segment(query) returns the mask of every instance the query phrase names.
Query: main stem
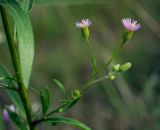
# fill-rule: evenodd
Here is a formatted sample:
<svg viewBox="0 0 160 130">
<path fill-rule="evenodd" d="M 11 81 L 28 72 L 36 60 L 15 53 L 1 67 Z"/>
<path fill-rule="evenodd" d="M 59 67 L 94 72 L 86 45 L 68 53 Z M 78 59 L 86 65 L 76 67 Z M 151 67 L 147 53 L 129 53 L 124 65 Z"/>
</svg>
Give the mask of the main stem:
<svg viewBox="0 0 160 130">
<path fill-rule="evenodd" d="M 15 45 L 14 39 L 13 37 L 12 30 L 9 20 L 8 15 L 4 7 L 0 6 L 0 10 L 2 18 L 2 23 L 3 21 L 4 28 L 6 35 L 7 39 L 10 52 L 14 68 L 15 69 L 18 86 L 18 91 L 24 107 L 28 123 L 28 124 L 30 128 L 30 130 L 35 130 L 34 126 L 32 126 L 32 110 L 31 105 L 27 91 L 27 90 L 24 85 L 22 81 L 21 69 L 20 64 L 19 58 L 16 46 Z"/>
</svg>

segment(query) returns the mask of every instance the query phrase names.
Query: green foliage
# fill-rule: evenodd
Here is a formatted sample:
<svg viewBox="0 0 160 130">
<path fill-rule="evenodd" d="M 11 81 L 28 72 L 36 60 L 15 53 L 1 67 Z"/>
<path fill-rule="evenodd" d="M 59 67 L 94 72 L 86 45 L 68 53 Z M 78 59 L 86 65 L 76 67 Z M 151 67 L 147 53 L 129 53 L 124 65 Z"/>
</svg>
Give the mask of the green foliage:
<svg viewBox="0 0 160 130">
<path fill-rule="evenodd" d="M 19 110 L 22 115 L 25 116 L 25 115 L 24 112 L 25 114 L 23 106 L 18 93 L 12 90 L 7 90 L 6 88 L 6 91 L 11 100 Z M 4 80 L 0 81 L 0 84 L 3 84 L 9 86 L 7 87 L 12 87 L 16 88 L 16 86 L 15 81 L 14 83 L 12 79 L 7 79 L 7 77 L 11 77 L 11 76 L 7 70 L 4 66 L 0 65 L 0 77 L 4 77 Z"/>
<path fill-rule="evenodd" d="M 28 128 L 26 127 L 28 127 L 26 122 L 24 118 L 16 113 L 16 112 L 11 111 L 8 107 L 7 110 L 7 111 L 11 119 L 15 124 L 15 125 L 21 129 L 22 130 L 28 130 Z"/>
<path fill-rule="evenodd" d="M 76 97 L 78 98 L 75 98 L 66 102 L 65 104 L 64 102 L 63 108 L 62 106 L 59 110 L 60 112 L 64 112 L 70 109 L 79 101 L 80 97 Z"/>
<path fill-rule="evenodd" d="M 26 88 L 28 88 L 30 78 L 32 67 L 33 58 L 34 54 L 34 43 L 32 27 L 28 16 L 24 11 L 16 0 L 4 0 L 6 1 L 1 1 L 0 4 L 2 4 L 12 17 L 14 23 L 16 27 L 17 32 L 18 48 L 19 55 L 20 61 L 21 73 L 23 82 Z"/>
<path fill-rule="evenodd" d="M 43 116 L 45 116 L 45 115 L 48 110 L 50 102 L 49 91 L 47 87 L 46 87 L 40 91 L 40 94 L 42 95 L 40 95 L 42 107 Z"/>
<path fill-rule="evenodd" d="M 77 97 L 78 98 L 73 97 L 73 99 L 67 100 L 63 100 L 64 104 L 56 109 L 52 111 L 48 114 L 46 115 L 49 116 L 55 113 L 65 112 L 70 109 L 79 101 L 80 97 L 81 96 Z"/>
<path fill-rule="evenodd" d="M 80 128 L 82 130 L 91 130 L 89 127 L 82 123 L 76 120 L 70 118 L 60 117 L 56 117 L 54 118 L 50 118 L 43 121 L 45 123 L 52 124 L 50 125 L 55 125 L 61 123 L 69 124 L 70 125 Z"/>
<path fill-rule="evenodd" d="M 49 51 L 44 49 L 46 55 L 41 55 L 42 48 L 37 56 L 38 60 L 43 59 L 41 63 L 39 61 L 36 68 L 38 72 L 35 76 L 38 82 L 42 79 L 41 75 L 43 75 L 43 81 L 48 82 L 47 76 L 49 71 L 50 72 L 63 78 L 71 86 L 79 86 L 85 80 L 88 75 L 88 65 L 85 61 L 86 59 L 80 54 L 81 48 L 78 34 L 76 37 L 76 32 L 73 28 L 75 19 L 79 19 L 79 17 L 87 17 L 92 19 L 94 27 L 91 29 L 96 30 L 92 38 L 98 44 L 94 44 L 97 52 L 100 51 L 99 55 L 104 56 L 102 61 L 108 58 L 110 54 L 106 53 L 110 47 L 110 41 L 117 42 L 118 34 L 118 28 L 117 23 L 122 17 L 130 15 L 132 17 L 139 17 L 143 22 L 143 30 L 136 36 L 138 40 L 134 39 L 134 44 L 129 44 L 130 48 L 125 48 L 124 55 L 120 58 L 122 61 L 129 58 L 134 64 L 134 71 L 127 75 L 127 79 L 130 79 L 129 86 L 127 81 L 121 76 L 109 84 L 105 83 L 97 86 L 97 90 L 102 92 L 98 95 L 97 91 L 92 91 L 87 99 L 87 100 L 82 101 L 82 107 L 76 110 L 77 117 L 80 111 L 84 111 L 88 114 L 87 117 L 92 117 L 90 122 L 96 122 L 95 127 L 97 129 L 133 129 L 149 130 L 150 129 L 160 129 L 159 124 L 160 111 L 159 96 L 159 72 L 152 75 L 148 78 L 151 71 L 159 70 L 158 62 L 159 54 L 159 45 L 156 36 L 159 36 L 158 29 L 159 29 L 158 24 L 154 24 L 156 20 L 154 18 L 159 19 L 153 12 L 159 12 L 154 7 L 159 5 L 158 0 L 150 1 L 147 8 L 147 0 L 139 1 L 135 2 L 131 0 L 126 5 L 127 0 L 116 1 L 108 5 L 104 4 L 100 5 L 91 3 L 103 3 L 107 1 L 103 0 L 35 0 L 35 3 L 41 3 L 55 6 L 56 7 L 43 7 L 42 12 L 38 5 L 38 12 L 33 12 L 33 22 L 35 22 L 36 28 L 41 35 L 38 39 L 39 49 L 42 42 L 47 41 L 54 43 L 49 45 L 45 42 L 45 46 L 53 47 L 54 51 Z M 53 112 L 62 112 L 71 108 L 79 101 L 80 97 L 76 98 L 79 93 L 75 91 L 76 92 L 71 94 L 73 99 L 68 100 L 64 100 L 63 105 Z M 120 71 L 120 67 L 119 65 L 112 68 L 115 72 L 126 71 L 129 66 L 122 66 Z M 28 7 L 28 2 L 32 4 L 32 0 L 19 0 L 24 2 L 25 7 L 21 6 L 27 11 Z M 41 99 L 43 108 L 46 108 L 46 97 L 42 95 Z M 111 73 L 107 79 L 114 79 L 117 73 Z M 96 110 L 101 113 L 94 118 L 95 112 L 89 111 L 87 110 Z M 55 83 L 63 93 L 65 92 L 64 87 Z M 77 7 L 69 6 L 63 6 L 60 8 L 55 5 L 75 5 Z M 62 59 L 67 59 L 68 64 L 65 67 Z M 47 65 L 45 71 L 41 71 L 41 65 L 43 66 Z M 98 121 L 102 119 L 106 120 L 107 125 L 101 124 L 104 122 Z M 127 37 L 124 37 L 124 41 L 130 40 L 131 35 Z M 58 120 L 50 124 L 54 125 L 59 124 Z M 49 35 L 54 36 L 54 40 L 53 42 Z M 3 82 L 5 78 L 3 75 L 0 79 Z M 140 38 L 144 32 L 145 38 Z M 50 58 L 46 58 L 47 54 L 51 55 Z M 89 4 L 82 6 L 77 6 L 80 4 Z M 42 19 L 37 19 L 38 13 L 41 18 Z M 43 31 L 47 28 L 51 32 Z M 96 103 L 91 106 L 90 101 Z M 100 115 L 106 112 L 106 116 Z M 102 59 L 97 55 L 99 61 Z M 146 30 L 149 37 L 146 37 Z M 59 41 L 60 38 L 61 44 L 57 44 Z M 57 32 L 62 35 L 57 36 Z M 149 43 L 153 43 L 151 48 Z M 46 114 L 47 110 L 42 110 Z M 61 26 L 63 27 L 62 32 L 61 31 Z M 104 32 L 104 36 L 100 34 Z M 34 85 L 37 83 L 35 79 Z M 142 6 L 146 7 L 147 11 Z M 68 55 L 63 56 L 63 53 Z M 145 86 L 143 83 L 146 81 Z M 132 10 L 128 9 L 132 7 Z M 47 93 L 46 91 L 41 93 Z M 104 90 L 101 91 L 102 87 Z M 100 65 L 98 61 L 98 66 Z M 85 119 L 86 117 L 81 117 Z M 111 24 L 111 26 L 107 26 Z"/>
<path fill-rule="evenodd" d="M 33 1 L 35 0 L 23 0 L 22 5 L 23 8 L 27 13 L 30 9 L 31 11 L 31 9 L 33 5 Z"/>
<path fill-rule="evenodd" d="M 58 80 L 57 79 L 53 79 L 53 80 L 57 87 L 59 87 L 59 88 L 65 95 L 66 91 L 64 85 Z"/>
</svg>

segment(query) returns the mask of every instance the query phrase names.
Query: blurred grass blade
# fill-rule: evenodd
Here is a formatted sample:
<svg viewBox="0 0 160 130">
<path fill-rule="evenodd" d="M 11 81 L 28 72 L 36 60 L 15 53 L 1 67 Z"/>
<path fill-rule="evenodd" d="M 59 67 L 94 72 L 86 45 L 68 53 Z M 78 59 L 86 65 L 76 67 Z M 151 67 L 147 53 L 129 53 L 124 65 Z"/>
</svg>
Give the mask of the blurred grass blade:
<svg viewBox="0 0 160 130">
<path fill-rule="evenodd" d="M 13 103 L 18 109 L 23 116 L 25 117 L 25 114 L 23 106 L 18 93 L 14 91 L 10 90 L 6 90 L 8 89 L 4 90 L 6 91 L 9 97 Z M 0 66 L 0 77 L 11 77 L 9 73 L 6 69 L 6 68 L 1 65 Z M 5 79 L 1 81 L 0 80 L 0 84 L 12 85 L 10 86 L 14 87 L 15 85 L 13 81 L 10 80 L 12 79 Z"/>
<path fill-rule="evenodd" d="M 62 123 L 68 124 L 79 128 L 82 130 L 91 130 L 89 127 L 82 123 L 74 119 L 62 117 L 57 117 L 55 118 L 50 118 L 43 121 L 45 124 L 45 122 L 50 124 L 53 125 L 57 124 Z"/>
<path fill-rule="evenodd" d="M 44 116 L 48 110 L 49 106 L 49 102 L 50 104 L 49 100 L 50 102 L 49 91 L 47 87 L 45 88 L 44 89 L 40 91 L 41 94 L 40 99 L 41 97 L 42 110 Z"/>
<path fill-rule="evenodd" d="M 0 1 L 0 4 L 5 7 L 5 8 L 12 17 L 13 19 L 13 21 L 16 27 L 17 32 L 18 48 L 19 53 L 20 57 L 20 64 L 22 76 L 23 84 L 24 82 L 25 87 L 28 87 L 29 82 L 31 73 L 32 65 L 34 54 L 34 43 L 32 27 L 28 16 L 27 15 L 23 10 L 19 4 L 18 4 L 16 0 L 5 0 L 4 2 Z"/>
<path fill-rule="evenodd" d="M 154 101 L 154 98 L 156 90 L 155 87 L 156 87 L 158 83 L 160 78 L 159 79 L 159 75 L 155 74 L 152 74 L 148 80 L 147 81 L 144 87 L 144 97 L 147 102 L 150 103 Z"/>
<path fill-rule="evenodd" d="M 66 91 L 64 85 L 59 81 L 55 79 L 53 79 L 54 83 L 58 86 L 56 87 L 60 87 L 59 88 L 65 95 Z"/>
</svg>

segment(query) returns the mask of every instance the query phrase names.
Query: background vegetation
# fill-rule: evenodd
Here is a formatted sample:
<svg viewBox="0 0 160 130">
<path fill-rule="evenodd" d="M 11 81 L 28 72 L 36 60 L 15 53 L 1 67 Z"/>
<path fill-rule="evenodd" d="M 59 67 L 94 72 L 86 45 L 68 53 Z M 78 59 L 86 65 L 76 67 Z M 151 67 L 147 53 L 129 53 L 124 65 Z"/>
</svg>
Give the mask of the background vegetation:
<svg viewBox="0 0 160 130">
<path fill-rule="evenodd" d="M 160 129 L 160 77 L 160 47 L 159 43 L 160 39 L 160 18 L 159 14 L 160 10 L 160 1 L 158 0 L 105 0 L 79 1 L 71 0 L 65 1 L 51 0 L 47 2 L 42 0 L 36 0 L 33 9 L 30 13 L 30 15 L 34 31 L 36 47 L 35 50 L 35 59 L 33 68 L 31 86 L 35 88 L 42 88 L 46 86 L 50 86 L 50 92 L 53 98 L 51 102 L 52 108 L 57 106 L 60 102 L 59 101 L 63 97 L 67 97 L 67 95 L 62 95 L 60 91 L 55 87 L 52 79 L 55 78 L 60 80 L 65 86 L 69 94 L 75 89 L 83 85 L 88 78 L 91 70 L 85 50 L 85 42 L 81 36 L 80 30 L 75 27 L 75 22 L 83 18 L 88 18 L 92 20 L 93 24 L 90 29 L 91 38 L 97 58 L 100 64 L 106 61 L 111 54 L 111 51 L 115 48 L 121 37 L 123 30 L 121 23 L 121 18 L 130 17 L 135 19 L 142 24 L 142 28 L 137 32 L 136 32 L 132 40 L 123 50 L 119 58 L 114 61 L 116 63 L 123 63 L 128 61 L 132 62 L 133 66 L 131 70 L 119 76 L 113 82 L 107 81 L 97 84 L 88 89 L 85 95 L 75 107 L 65 114 L 69 116 L 84 122 L 94 130 L 156 130 Z M 0 58 L 1 62 L 5 64 L 12 70 L 12 65 L 9 61 L 10 57 L 3 31 L 2 24 L 1 22 L 0 44 L 1 42 L 0 49 L 1 47 Z M 30 90 L 30 96 L 32 99 L 33 107 L 35 111 L 39 108 L 39 98 L 33 95 L 34 91 Z M 75 130 L 78 129 L 64 125 L 60 125 L 53 128 L 46 127 L 50 130 Z M 1 105 L 10 103 L 3 91 L 0 91 Z M 9 130 L 13 127 L 12 124 L 7 126 Z M 41 130 L 46 129 L 42 125 Z"/>
</svg>

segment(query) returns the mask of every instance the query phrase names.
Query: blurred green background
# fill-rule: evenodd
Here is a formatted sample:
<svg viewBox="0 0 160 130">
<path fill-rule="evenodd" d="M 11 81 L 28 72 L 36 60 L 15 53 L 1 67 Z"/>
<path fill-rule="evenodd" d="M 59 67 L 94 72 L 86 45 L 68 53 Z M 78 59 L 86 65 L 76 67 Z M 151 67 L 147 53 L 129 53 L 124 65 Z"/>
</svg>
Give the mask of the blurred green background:
<svg viewBox="0 0 160 130">
<path fill-rule="evenodd" d="M 160 0 L 77 0 L 36 0 L 30 15 L 34 31 L 35 41 L 35 58 L 31 81 L 31 86 L 38 89 L 49 86 L 52 99 L 51 104 L 51 110 L 60 104 L 59 100 L 69 96 L 73 90 L 78 89 L 85 83 L 90 76 L 91 69 L 85 48 L 86 43 L 82 37 L 80 30 L 75 27 L 75 22 L 84 18 L 90 18 L 93 24 L 90 29 L 90 38 L 93 44 L 95 54 L 98 60 L 99 66 L 106 61 L 111 55 L 112 50 L 115 48 L 121 39 L 122 34 L 124 30 L 121 23 L 122 18 L 130 17 L 138 21 L 142 27 L 139 31 L 135 32 L 133 38 L 123 49 L 119 57 L 114 62 L 114 64 L 119 63 L 123 64 L 124 63 L 130 61 L 133 65 L 131 70 L 118 76 L 114 81 L 104 81 L 90 87 L 76 106 L 71 110 L 64 114 L 68 117 L 72 117 L 85 123 L 94 130 L 160 130 L 160 63 L 160 14 Z M 0 44 L 0 58 L 2 63 L 6 65 L 11 70 L 13 69 L 8 49 L 7 44 Z M 77 130 L 79 129 L 64 125 L 59 125 L 55 127 L 50 127 L 41 125 L 39 130 Z M 60 80 L 66 87 L 68 95 L 63 95 L 55 85 L 52 80 L 54 78 Z M 37 110 L 39 107 L 39 98 L 31 89 L 30 93 L 34 109 Z M 10 100 L 7 98 L 6 93 L 0 92 L 1 99 L 0 104 L 10 104 Z M 2 43 L 6 43 L 3 32 L 0 33 Z M 12 129 L 8 124 L 8 130 Z M 3 28 L 1 22 L 1 30 Z"/>
</svg>

